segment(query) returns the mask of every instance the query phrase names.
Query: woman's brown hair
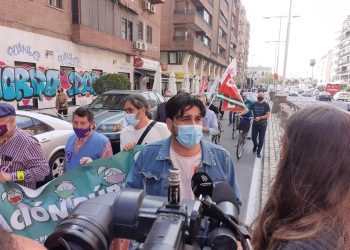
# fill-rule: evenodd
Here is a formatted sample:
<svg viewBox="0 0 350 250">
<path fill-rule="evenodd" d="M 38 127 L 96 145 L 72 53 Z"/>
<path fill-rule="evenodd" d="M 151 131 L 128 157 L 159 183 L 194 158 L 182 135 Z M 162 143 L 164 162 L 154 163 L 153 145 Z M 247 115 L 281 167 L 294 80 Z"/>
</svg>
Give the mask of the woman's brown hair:
<svg viewBox="0 0 350 250">
<path fill-rule="evenodd" d="M 254 249 L 259 250 L 273 249 L 279 243 L 286 241 L 299 240 L 315 238 L 323 238 L 332 234 L 338 249 L 350 249 L 350 221 L 349 217 L 350 205 L 350 115 L 334 107 L 321 105 L 302 109 L 291 116 L 288 120 L 283 138 L 278 171 L 271 189 L 270 196 L 262 212 L 256 221 L 252 242 Z"/>
</svg>

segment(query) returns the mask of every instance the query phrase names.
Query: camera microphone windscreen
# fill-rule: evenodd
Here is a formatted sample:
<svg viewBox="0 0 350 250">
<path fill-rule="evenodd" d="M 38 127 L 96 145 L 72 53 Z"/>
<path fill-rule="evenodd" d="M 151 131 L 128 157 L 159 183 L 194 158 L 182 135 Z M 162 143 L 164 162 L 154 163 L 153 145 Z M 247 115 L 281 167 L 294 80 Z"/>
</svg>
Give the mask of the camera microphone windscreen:
<svg viewBox="0 0 350 250">
<path fill-rule="evenodd" d="M 239 200 L 237 197 L 237 196 L 233 190 L 230 185 L 225 182 L 217 182 L 219 183 L 215 184 L 213 191 L 212 200 L 216 203 L 220 203 L 226 201 L 233 203 L 235 206 L 239 206 L 240 204 Z"/>
<path fill-rule="evenodd" d="M 225 182 L 219 182 L 215 184 L 213 191 L 212 201 L 216 203 L 225 213 L 235 218 L 238 218 L 239 210 L 240 206 L 240 202 L 230 185 Z"/>
<path fill-rule="evenodd" d="M 195 197 L 199 198 L 201 194 L 203 197 L 210 196 L 211 198 L 213 191 L 213 183 L 211 179 L 207 173 L 201 172 L 196 172 L 192 177 L 191 181 L 191 185 L 193 193 L 194 193 Z"/>
</svg>

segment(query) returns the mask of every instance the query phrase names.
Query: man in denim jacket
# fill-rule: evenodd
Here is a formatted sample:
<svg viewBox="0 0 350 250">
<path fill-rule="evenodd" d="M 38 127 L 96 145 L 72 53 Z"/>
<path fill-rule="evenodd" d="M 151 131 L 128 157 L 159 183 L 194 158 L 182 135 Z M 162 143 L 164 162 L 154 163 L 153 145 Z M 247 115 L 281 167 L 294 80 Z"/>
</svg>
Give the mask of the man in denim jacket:
<svg viewBox="0 0 350 250">
<path fill-rule="evenodd" d="M 170 168 L 175 168 L 180 169 L 180 195 L 181 199 L 195 199 L 191 187 L 191 179 L 194 172 L 206 172 L 210 177 L 214 183 L 224 181 L 231 186 L 239 199 L 241 200 L 239 188 L 236 180 L 233 162 L 228 152 L 222 147 L 200 139 L 203 137 L 202 128 L 202 121 L 205 116 L 206 109 L 202 102 L 197 98 L 187 93 L 180 93 L 170 99 L 166 105 L 166 122 L 168 127 L 172 134 L 169 138 L 146 145 L 140 153 L 135 163 L 128 176 L 126 183 L 126 187 L 140 189 L 144 189 L 148 195 L 161 196 L 167 196 L 168 180 L 168 173 Z"/>
</svg>

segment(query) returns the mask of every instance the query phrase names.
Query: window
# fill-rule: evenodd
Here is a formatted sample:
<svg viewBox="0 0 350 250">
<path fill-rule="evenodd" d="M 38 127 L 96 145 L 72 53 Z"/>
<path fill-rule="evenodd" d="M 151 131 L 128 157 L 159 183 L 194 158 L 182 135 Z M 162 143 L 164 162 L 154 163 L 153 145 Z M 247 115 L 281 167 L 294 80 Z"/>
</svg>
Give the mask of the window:
<svg viewBox="0 0 350 250">
<path fill-rule="evenodd" d="M 202 14 L 204 21 L 205 19 L 205 23 L 206 21 L 210 26 L 212 21 L 211 20 L 211 16 L 208 11 L 207 12 L 204 8 Z"/>
<path fill-rule="evenodd" d="M 169 52 L 168 55 L 168 60 L 169 64 L 178 64 L 178 59 L 177 52 Z"/>
<path fill-rule="evenodd" d="M 139 40 L 143 40 L 143 24 L 144 23 L 140 22 L 138 24 L 138 38 Z"/>
<path fill-rule="evenodd" d="M 225 24 L 227 25 L 228 20 L 227 19 L 222 11 L 220 11 L 220 18 L 224 23 Z"/>
<path fill-rule="evenodd" d="M 133 23 L 123 18 L 122 19 L 121 26 L 122 24 L 121 30 L 122 34 L 121 34 L 123 39 L 130 40 L 128 41 L 133 41 L 133 31 L 132 26 L 133 28 Z"/>
<path fill-rule="evenodd" d="M 48 0 L 48 4 L 51 6 L 61 9 L 63 9 L 63 0 Z"/>
<path fill-rule="evenodd" d="M 147 26 L 147 43 L 152 43 L 152 28 L 149 26 Z"/>
</svg>

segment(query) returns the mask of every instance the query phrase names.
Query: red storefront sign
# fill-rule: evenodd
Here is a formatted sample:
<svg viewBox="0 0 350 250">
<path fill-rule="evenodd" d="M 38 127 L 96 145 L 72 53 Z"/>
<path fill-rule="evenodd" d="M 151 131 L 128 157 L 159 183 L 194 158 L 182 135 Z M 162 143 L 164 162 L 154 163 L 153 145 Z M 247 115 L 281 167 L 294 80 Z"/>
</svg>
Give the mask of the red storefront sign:
<svg viewBox="0 0 350 250">
<path fill-rule="evenodd" d="M 134 62 L 135 69 L 136 68 L 142 68 L 143 64 L 143 59 L 139 57 L 135 57 Z"/>
</svg>

